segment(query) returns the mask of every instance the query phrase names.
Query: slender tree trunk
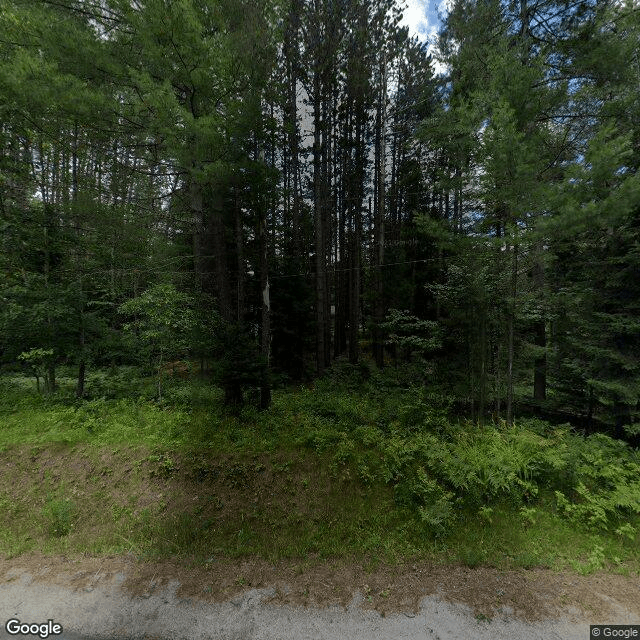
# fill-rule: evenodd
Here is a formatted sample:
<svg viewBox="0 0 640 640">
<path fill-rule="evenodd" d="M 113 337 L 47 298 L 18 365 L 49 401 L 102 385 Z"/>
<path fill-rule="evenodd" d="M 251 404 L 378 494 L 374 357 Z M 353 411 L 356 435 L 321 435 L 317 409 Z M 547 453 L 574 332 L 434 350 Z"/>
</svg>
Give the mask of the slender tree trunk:
<svg viewBox="0 0 640 640">
<path fill-rule="evenodd" d="M 482 316 L 480 320 L 480 368 L 479 395 L 478 422 L 483 424 L 486 407 L 487 383 L 487 310 L 481 307 L 481 312 Z"/>
<path fill-rule="evenodd" d="M 300 0 L 291 0 L 283 49 L 287 79 L 287 96 L 285 124 L 287 135 L 290 163 L 289 167 L 292 203 L 292 225 L 291 234 L 293 247 L 294 263 L 299 268 L 301 250 L 300 241 L 300 204 L 299 181 L 299 135 L 297 93 L 299 74 L 299 52 L 298 47 L 300 23 Z"/>
<path fill-rule="evenodd" d="M 85 327 L 84 304 L 84 295 L 82 285 L 82 277 L 79 280 L 79 294 L 80 298 L 79 302 L 80 306 L 79 313 L 79 340 L 78 344 L 79 348 L 79 354 L 78 373 L 76 389 L 76 398 L 83 398 L 85 393 L 86 362 Z"/>
<path fill-rule="evenodd" d="M 506 421 L 509 426 L 513 425 L 514 384 L 514 338 L 516 306 L 517 286 L 518 254 L 518 245 L 514 234 L 514 243 L 512 249 L 512 262 L 511 297 L 510 308 L 508 316 L 508 328 L 507 326 L 508 338 L 507 389 Z"/>
<path fill-rule="evenodd" d="M 79 353 L 78 372 L 76 390 L 76 397 L 83 398 L 85 391 L 86 364 L 85 341 L 85 310 L 82 271 L 85 256 L 81 250 L 82 236 L 81 228 L 82 220 L 78 207 L 79 175 L 78 141 L 79 131 L 77 121 L 74 126 L 72 156 L 72 176 L 71 195 L 72 217 L 76 223 L 76 235 L 79 249 L 78 260 L 78 314 L 79 334 L 78 341 Z"/>
<path fill-rule="evenodd" d="M 546 341 L 546 323 L 542 308 L 540 314 L 542 317 L 536 321 L 534 328 L 534 336 L 535 345 L 543 351 L 542 354 L 535 358 L 534 365 L 534 400 L 540 402 L 546 400 L 546 372 L 547 368 Z M 536 262 L 534 269 L 534 282 L 537 293 L 540 297 L 544 295 L 544 269 L 541 255 Z M 535 248 L 539 254 L 542 250 L 542 246 Z M 543 308 L 543 304 L 539 305 Z"/>
<path fill-rule="evenodd" d="M 163 362 L 163 354 L 162 349 L 160 352 L 158 368 L 158 401 L 162 404 L 162 384 Z"/>
<path fill-rule="evenodd" d="M 332 135 L 333 121 L 331 87 L 332 82 L 330 72 L 326 72 L 323 84 L 324 89 L 322 104 L 322 142 L 321 146 L 322 168 L 321 173 L 322 179 L 321 183 L 322 187 L 321 195 L 322 201 L 321 208 L 323 220 L 322 224 L 323 234 L 323 251 L 325 303 L 324 320 L 325 367 L 331 365 L 331 347 L 332 335 L 331 292 L 334 290 L 330 281 L 331 271 L 331 247 L 333 240 L 333 217 L 330 213 L 332 199 L 331 195 L 332 179 Z"/>
<path fill-rule="evenodd" d="M 360 355 L 359 349 L 360 304 L 361 274 L 362 217 L 363 185 L 366 158 L 365 153 L 364 128 L 365 124 L 363 110 L 363 105 L 359 99 L 355 106 L 355 127 L 356 133 L 353 150 L 354 156 L 350 179 L 350 205 L 352 224 L 351 271 L 350 301 L 349 306 L 350 313 L 349 326 L 350 331 L 349 342 L 349 357 L 351 364 L 357 364 Z"/>
<path fill-rule="evenodd" d="M 245 298 L 245 276 L 244 251 L 243 230 L 240 205 L 236 189 L 234 189 L 234 217 L 235 233 L 237 282 L 236 301 L 236 310 L 235 317 L 238 324 L 242 324 L 244 320 Z M 266 238 L 262 237 L 267 231 L 262 227 L 262 219 L 259 223 L 260 227 L 261 248 L 266 245 Z"/>
<path fill-rule="evenodd" d="M 539 402 L 546 400 L 546 379 L 547 359 L 546 352 L 542 355 L 536 358 L 534 364 L 534 400 Z M 540 348 L 546 350 L 546 328 L 544 320 L 538 320 L 535 325 L 535 345 Z"/>
<path fill-rule="evenodd" d="M 215 192 L 212 197 L 209 210 L 214 262 L 215 289 L 217 296 L 220 313 L 223 320 L 229 323 L 233 323 L 235 319 L 234 306 L 231 299 L 229 287 L 229 281 L 227 265 L 226 234 L 224 219 L 224 201 L 221 193 Z"/>
<path fill-rule="evenodd" d="M 268 372 L 270 363 L 271 347 L 271 307 L 269 281 L 269 247 L 268 224 L 267 196 L 263 196 L 260 200 L 258 207 L 258 234 L 260 273 L 261 297 L 262 297 L 261 316 L 260 351 L 264 367 L 260 383 L 260 409 L 267 409 L 271 402 L 271 390 Z M 264 153 L 261 148 L 257 154 L 260 161 L 264 163 Z M 272 158 L 272 164 L 276 159 Z"/>
<path fill-rule="evenodd" d="M 53 226 L 51 206 L 45 203 L 44 206 L 45 215 L 44 226 L 44 235 L 45 239 L 44 246 L 44 279 L 47 311 L 46 312 L 47 337 L 50 345 L 53 345 L 55 331 L 51 311 L 51 307 L 53 295 L 51 289 L 50 281 L 51 261 L 50 238 L 50 230 Z M 52 393 L 56 390 L 55 359 L 55 347 L 54 354 L 47 362 L 45 366 L 45 389 L 48 393 Z"/>
<path fill-rule="evenodd" d="M 350 298 L 348 293 L 351 285 L 351 271 L 347 274 L 345 270 L 347 262 L 346 258 L 347 244 L 348 205 L 350 194 L 349 178 L 350 140 L 352 136 L 351 117 L 351 109 L 347 109 L 344 119 L 343 128 L 343 143 L 340 155 L 341 173 L 341 179 L 339 183 L 339 201 L 337 209 L 338 216 L 336 237 L 337 241 L 335 264 L 335 324 L 334 347 L 334 359 L 344 353 L 347 347 L 346 324 Z"/>
<path fill-rule="evenodd" d="M 271 399 L 271 389 L 268 376 L 268 370 L 270 362 L 271 328 L 270 322 L 271 314 L 271 308 L 269 282 L 268 264 L 268 246 L 266 228 L 266 214 L 260 222 L 260 266 L 262 299 L 261 322 L 261 355 L 263 359 L 265 370 L 262 377 L 260 391 L 260 409 L 266 409 L 270 405 Z"/>
<path fill-rule="evenodd" d="M 197 292 L 202 292 L 203 286 L 201 249 L 202 245 L 203 211 L 203 205 L 202 192 L 199 184 L 192 177 L 189 185 L 190 199 L 190 205 L 193 228 L 192 243 L 195 286 Z"/>
<path fill-rule="evenodd" d="M 357 364 L 359 359 L 359 339 L 360 309 L 360 292 L 361 282 L 360 278 L 361 248 L 361 224 L 359 207 L 354 212 L 354 227 L 353 240 L 351 252 L 351 258 L 352 262 L 351 269 L 350 303 L 349 308 L 350 313 L 349 330 L 349 360 L 351 364 Z"/>
<path fill-rule="evenodd" d="M 381 325 L 384 320 L 385 309 L 384 298 L 384 279 L 382 270 L 384 262 L 385 220 L 386 177 L 385 173 L 386 161 L 386 96 L 387 92 L 386 55 L 383 55 L 380 72 L 381 78 L 381 83 L 376 127 L 377 151 L 377 201 L 374 240 L 374 248 L 375 254 L 374 265 L 375 277 L 374 328 L 374 356 L 377 366 L 381 368 L 384 366 L 384 348 Z"/>
<path fill-rule="evenodd" d="M 82 358 L 79 363 L 78 374 L 77 386 L 76 391 L 76 396 L 79 398 L 83 398 L 85 393 L 85 384 L 86 366 L 86 362 L 84 358 Z M 81 346 L 85 345 L 84 344 L 84 338 L 82 338 L 80 342 Z M 84 330 L 82 330 L 82 334 L 84 337 Z"/>
<path fill-rule="evenodd" d="M 591 433 L 593 428 L 594 397 L 593 386 L 589 384 L 588 391 L 588 396 L 587 419 L 587 423 L 586 425 L 587 433 Z"/>
<path fill-rule="evenodd" d="M 494 402 L 495 404 L 494 409 L 495 419 L 497 422 L 500 418 L 501 406 L 501 395 L 502 391 L 501 386 L 501 370 L 500 366 L 501 354 L 501 345 L 500 341 L 496 341 L 496 345 L 494 351 L 494 364 L 493 368 L 494 384 Z"/>
<path fill-rule="evenodd" d="M 314 123 L 313 163 L 314 175 L 313 181 L 314 187 L 314 226 L 316 298 L 316 349 L 317 371 L 319 375 L 323 375 L 326 365 L 325 322 L 326 289 L 324 228 L 323 198 L 322 154 L 321 145 L 322 136 L 321 105 L 321 90 L 319 69 L 315 69 L 314 75 L 313 115 Z"/>
</svg>

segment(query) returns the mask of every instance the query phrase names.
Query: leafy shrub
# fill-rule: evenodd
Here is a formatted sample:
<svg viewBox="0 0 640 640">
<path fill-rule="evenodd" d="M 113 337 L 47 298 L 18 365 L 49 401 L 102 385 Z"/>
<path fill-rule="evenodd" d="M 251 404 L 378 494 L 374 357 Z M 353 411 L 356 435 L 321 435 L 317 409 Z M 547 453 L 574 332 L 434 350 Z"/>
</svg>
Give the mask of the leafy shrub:
<svg viewBox="0 0 640 640">
<path fill-rule="evenodd" d="M 593 529 L 608 530 L 611 525 L 620 523 L 629 518 L 640 514 L 640 459 L 637 451 L 634 451 L 624 443 L 602 434 L 595 434 L 586 439 L 576 438 L 570 451 L 570 471 L 574 481 L 570 491 L 555 491 L 559 511 L 572 521 Z"/>
<path fill-rule="evenodd" d="M 497 498 L 510 497 L 517 501 L 534 498 L 538 494 L 539 483 L 544 480 L 548 471 L 562 468 L 564 464 L 557 442 L 520 428 L 502 429 L 487 427 L 459 431 L 452 442 L 447 447 L 447 456 L 434 461 L 437 471 L 456 491 L 464 494 L 466 500 L 475 504 L 492 501 Z"/>
<path fill-rule="evenodd" d="M 424 320 L 412 315 L 407 310 L 390 309 L 381 327 L 387 334 L 387 342 L 398 347 L 406 354 L 417 353 L 424 356 L 438 350 L 442 345 L 441 333 L 437 322 Z"/>
<path fill-rule="evenodd" d="M 445 396 L 422 389 L 417 389 L 408 394 L 408 402 L 402 403 L 397 410 L 398 422 L 407 432 L 433 431 L 441 431 L 446 430 L 450 422 L 450 413 L 451 400 Z"/>
<path fill-rule="evenodd" d="M 606 529 L 612 524 L 625 524 L 633 514 L 640 513 L 640 468 L 637 455 L 625 444 L 601 435 L 584 438 L 571 432 L 567 426 L 556 427 L 537 419 L 526 420 L 526 426 L 500 427 L 449 423 L 447 399 L 416 389 L 393 396 L 394 414 L 388 405 L 379 406 L 365 396 L 326 389 L 303 395 L 304 412 L 297 416 L 296 423 L 300 433 L 299 443 L 321 452 L 331 452 L 333 471 L 348 464 L 365 484 L 379 482 L 393 486 L 396 505 L 411 511 L 434 532 L 441 533 L 452 526 L 455 519 L 454 505 L 476 511 L 506 499 L 522 511 L 524 521 L 532 522 L 535 515 L 533 504 L 541 491 L 557 492 L 559 510 L 574 522 L 598 529 Z"/>
<path fill-rule="evenodd" d="M 432 532 L 437 535 L 447 532 L 453 520 L 454 512 L 453 493 L 445 491 L 436 480 L 430 477 L 423 468 L 419 468 L 412 477 L 404 477 L 396 484 L 394 493 L 395 501 L 399 506 L 411 509 L 416 512 L 421 522 Z"/>
<path fill-rule="evenodd" d="M 583 575 L 588 575 L 603 568 L 606 561 L 606 557 L 604 551 L 604 547 L 601 545 L 595 544 L 585 563 L 575 562 L 573 563 L 574 569 Z"/>
<path fill-rule="evenodd" d="M 358 364 L 352 364 L 345 360 L 337 360 L 327 373 L 325 377 L 325 381 L 335 388 L 335 384 L 347 390 L 358 390 L 367 382 L 372 378 L 373 373 L 371 364 L 362 359 Z"/>
<path fill-rule="evenodd" d="M 148 459 L 152 466 L 150 470 L 150 477 L 168 478 L 172 476 L 176 470 L 176 465 L 173 459 L 167 453 L 161 453 L 157 454 L 151 454 Z"/>
<path fill-rule="evenodd" d="M 155 385 L 146 384 L 140 374 L 140 369 L 129 366 L 122 366 L 115 369 L 111 369 L 107 371 L 101 371 L 93 372 L 89 375 L 87 383 L 87 397 L 94 399 L 114 399 L 129 398 L 133 396 L 145 395 L 145 387 L 149 387 L 148 391 L 149 398 L 156 392 Z"/>
</svg>

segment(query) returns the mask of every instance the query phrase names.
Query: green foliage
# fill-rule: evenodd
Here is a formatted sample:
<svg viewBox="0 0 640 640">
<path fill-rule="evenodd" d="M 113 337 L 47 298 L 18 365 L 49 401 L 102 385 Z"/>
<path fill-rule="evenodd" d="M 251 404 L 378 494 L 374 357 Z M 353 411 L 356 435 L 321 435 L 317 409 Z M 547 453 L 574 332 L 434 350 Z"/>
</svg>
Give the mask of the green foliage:
<svg viewBox="0 0 640 640">
<path fill-rule="evenodd" d="M 135 395 L 140 396 L 146 395 L 145 380 L 139 368 L 131 366 L 122 366 L 92 372 L 87 381 L 87 389 L 84 397 L 91 399 L 117 399 L 130 398 Z"/>
<path fill-rule="evenodd" d="M 45 380 L 45 390 L 52 391 L 52 384 L 49 377 L 50 368 L 54 361 L 54 353 L 53 349 L 45 349 L 40 348 L 22 352 L 18 357 L 31 371 L 36 378 L 36 381 L 39 391 L 40 387 L 39 379 L 42 378 Z"/>
<path fill-rule="evenodd" d="M 477 546 L 464 546 L 459 552 L 459 560 L 466 566 L 473 569 L 483 564 L 487 559 L 487 554 L 485 550 Z"/>
<path fill-rule="evenodd" d="M 626 538 L 631 541 L 634 541 L 637 534 L 637 529 L 629 523 L 625 523 L 625 524 L 619 527 L 615 531 L 615 533 L 620 536 Z"/>
<path fill-rule="evenodd" d="M 56 497 L 49 495 L 42 513 L 47 524 L 48 533 L 53 537 L 60 538 L 68 535 L 74 529 L 75 505 L 68 497 Z"/>
<path fill-rule="evenodd" d="M 220 322 L 214 338 L 212 355 L 215 359 L 214 372 L 214 379 L 225 391 L 225 404 L 240 407 L 244 401 L 244 392 L 247 387 L 258 387 L 269 383 L 269 371 L 264 358 L 260 355 L 256 343 L 241 324 Z"/>
<path fill-rule="evenodd" d="M 95 549 L 135 550 L 136 554 L 211 555 L 212 548 L 222 555 L 264 554 L 269 557 L 366 553 L 407 556 L 434 552 L 471 566 L 486 563 L 512 567 L 569 566 L 586 573 L 635 557 L 637 532 L 637 453 L 621 442 L 602 436 L 584 438 L 568 430 L 533 420 L 513 428 L 455 424 L 446 418 L 447 401 L 418 389 L 402 390 L 391 370 L 365 383 L 354 370 L 355 382 L 337 383 L 329 374 L 327 382 L 310 389 L 276 390 L 272 407 L 263 413 L 247 408 L 232 416 L 223 410 L 221 392 L 212 393 L 210 383 L 180 383 L 172 406 L 168 394 L 162 405 L 139 398 L 97 399 L 80 402 L 67 395 L 41 396 L 23 386 L 26 379 L 3 380 L 0 398 L 0 448 L 29 445 L 53 450 L 65 441 L 93 457 L 120 451 L 128 467 L 137 447 L 141 451 L 134 467 L 146 469 L 138 480 L 162 485 L 163 499 L 149 509 L 141 511 L 114 502 L 97 523 L 93 504 L 76 489 L 70 501 L 62 490 L 49 494 L 36 519 L 53 550 L 65 543 L 81 549 L 85 527 L 97 527 L 102 533 Z M 247 504 L 221 521 L 216 515 L 223 506 L 218 496 L 211 496 L 213 513 L 170 510 L 171 490 L 183 497 L 183 481 L 204 483 L 218 478 L 233 492 L 247 493 Z M 316 505 L 319 513 L 311 518 L 284 507 L 252 503 L 254 481 L 282 483 L 280 499 L 286 502 L 297 491 L 303 504 Z M 3 550 L 28 548 L 29 526 L 9 545 L 6 530 L 18 531 L 13 517 L 22 507 L 12 505 L 0 520 L 0 546 Z M 420 413 L 407 425 L 397 418 L 397 406 L 422 404 Z M 104 493 L 101 475 L 87 481 Z M 555 490 L 563 495 L 567 509 L 553 498 Z M 318 507 L 318 492 L 332 490 Z M 24 460 L 26 472 L 31 466 L 28 455 Z M 135 471 L 125 482 L 135 481 Z"/>
<path fill-rule="evenodd" d="M 0 413 L 3 447 L 14 443 L 81 442 L 100 444 L 130 442 L 179 446 L 196 441 L 221 451 L 269 451 L 305 447 L 329 458 L 328 467 L 335 478 L 347 473 L 367 487 L 386 486 L 393 491 L 396 507 L 409 513 L 429 532 L 442 536 L 453 530 L 461 514 L 469 510 L 493 520 L 496 506 L 507 503 L 519 510 L 521 522 L 537 523 L 540 496 L 555 492 L 558 511 L 571 522 L 592 531 L 620 531 L 619 537 L 630 536 L 640 511 L 640 464 L 637 453 L 621 442 L 600 434 L 585 438 L 536 420 L 512 428 L 451 423 L 446 416 L 446 402 L 420 390 L 404 391 L 388 387 L 379 402 L 379 379 L 354 392 L 350 383 L 309 390 L 277 392 L 271 411 L 262 414 L 248 408 L 231 417 L 220 410 L 220 395 L 211 395 L 209 384 L 184 383 L 175 387 L 175 393 L 166 397 L 163 409 L 146 400 L 98 398 L 69 406 L 63 397 L 47 399 L 29 395 L 5 381 Z M 156 461 L 159 475 L 172 473 L 173 458 L 164 456 Z M 414 407 L 409 413 L 398 412 L 397 406 Z M 219 408 L 211 411 L 213 401 Z"/>
<path fill-rule="evenodd" d="M 442 343 L 437 322 L 420 319 L 405 310 L 390 309 L 386 317 L 385 322 L 381 324 L 381 328 L 388 334 L 387 342 L 398 347 L 406 354 L 409 355 L 414 352 L 424 356 L 432 353 L 441 347 Z"/>
<path fill-rule="evenodd" d="M 556 497 L 559 510 L 571 520 L 592 530 L 607 530 L 613 525 L 622 524 L 622 531 L 631 531 L 626 525 L 632 526 L 624 519 L 640 515 L 640 459 L 637 453 L 621 442 L 600 434 L 596 434 L 584 440 L 576 440 L 569 454 L 567 471 L 571 474 L 573 483 L 571 492 L 556 491 Z"/>
<path fill-rule="evenodd" d="M 396 484 L 394 493 L 396 502 L 399 506 L 407 508 L 417 513 L 419 520 L 425 525 L 428 530 L 437 535 L 448 533 L 454 521 L 454 512 L 453 493 L 445 491 L 437 481 L 429 477 L 423 468 L 418 468 L 411 479 L 404 479 Z"/>
<path fill-rule="evenodd" d="M 492 506 L 507 500 L 521 509 L 522 518 L 531 525 L 536 521 L 536 504 L 540 495 L 550 490 L 558 492 L 560 509 L 571 521 L 596 531 L 639 515 L 640 490 L 637 454 L 623 443 L 602 435 L 584 438 L 539 420 L 530 420 L 514 427 L 453 424 L 447 418 L 447 405 L 438 397 L 416 390 L 396 394 L 391 405 L 400 409 L 371 411 L 372 406 L 350 392 L 343 396 L 334 387 L 320 395 L 310 395 L 308 405 L 304 394 L 301 399 L 312 413 L 305 421 L 301 442 L 317 451 L 331 453 L 334 474 L 347 467 L 355 469 L 361 479 L 369 484 L 380 482 L 393 486 L 397 506 L 408 509 L 435 534 L 450 530 L 456 518 L 455 505 L 463 509 L 479 509 L 490 517 Z"/>
<path fill-rule="evenodd" d="M 587 557 L 586 562 L 577 561 L 573 562 L 573 566 L 576 571 L 583 575 L 589 575 L 604 568 L 606 562 L 606 558 L 603 545 L 595 544 Z"/>
<path fill-rule="evenodd" d="M 132 341 L 135 349 L 140 354 L 146 354 L 148 361 L 154 362 L 157 374 L 158 398 L 162 400 L 162 376 L 164 363 L 186 355 L 191 345 L 195 324 L 195 317 L 192 309 L 193 301 L 189 295 L 180 292 L 171 284 L 161 284 L 152 287 L 139 296 L 128 300 L 119 306 L 119 312 L 124 315 L 134 317 L 133 321 L 124 325 L 123 329 Z"/>
<path fill-rule="evenodd" d="M 120 305 L 119 312 L 134 319 L 124 326 L 124 330 L 130 334 L 140 352 L 145 353 L 156 361 L 158 367 L 163 361 L 172 360 L 184 355 L 190 346 L 189 340 L 194 327 L 194 316 L 191 308 L 193 303 L 190 296 L 180 292 L 172 284 L 160 284 L 152 287 L 139 296 L 128 300 Z"/>
<path fill-rule="evenodd" d="M 168 454 L 164 453 L 165 454 L 153 454 L 149 456 L 148 460 L 153 466 L 150 472 L 150 477 L 170 478 L 176 470 L 176 466 L 174 461 Z"/>
<path fill-rule="evenodd" d="M 523 520 L 527 525 L 531 526 L 535 525 L 538 514 L 537 508 L 524 506 L 520 508 L 520 514 Z"/>
<path fill-rule="evenodd" d="M 11 384 L 5 378 L 0 387 L 5 390 L 0 399 L 0 417 L 1 431 L 0 446 L 15 445 L 20 443 L 43 444 L 54 442 L 76 443 L 91 442 L 97 445 L 128 442 L 145 443 L 151 445 L 170 442 L 175 443 L 187 437 L 187 415 L 179 409 L 164 411 L 149 399 L 124 397 L 116 399 L 98 398 L 76 403 L 72 393 L 61 392 L 49 397 L 43 397 L 21 390 L 15 383 Z M 149 396 L 154 396 L 150 389 Z"/>
</svg>

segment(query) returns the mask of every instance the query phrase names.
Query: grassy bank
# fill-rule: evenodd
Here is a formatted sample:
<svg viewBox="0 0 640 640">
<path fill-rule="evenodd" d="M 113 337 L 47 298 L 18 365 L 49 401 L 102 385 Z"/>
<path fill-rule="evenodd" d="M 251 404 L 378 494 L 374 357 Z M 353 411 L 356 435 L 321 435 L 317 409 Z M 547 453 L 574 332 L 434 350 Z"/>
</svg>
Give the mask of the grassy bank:
<svg viewBox="0 0 640 640">
<path fill-rule="evenodd" d="M 130 552 L 143 557 L 177 556 L 203 563 L 216 556 L 258 555 L 266 558 L 357 557 L 370 562 L 418 558 L 476 566 L 572 568 L 584 574 L 603 568 L 634 573 L 640 568 L 637 531 L 640 506 L 640 462 L 637 451 L 601 435 L 584 438 L 565 428 L 528 420 L 511 429 L 502 424 L 483 427 L 453 421 L 442 398 L 408 386 L 398 376 L 343 369 L 310 388 L 277 390 L 271 409 L 262 413 L 248 407 L 236 416 L 223 411 L 218 391 L 204 382 L 168 382 L 161 405 L 153 400 L 153 382 L 123 373 L 111 380 L 103 373 L 88 381 L 93 400 L 73 401 L 69 379 L 57 396 L 41 397 L 24 378 L 3 378 L 0 411 L 0 553 L 13 555 L 28 551 L 105 554 Z"/>
</svg>

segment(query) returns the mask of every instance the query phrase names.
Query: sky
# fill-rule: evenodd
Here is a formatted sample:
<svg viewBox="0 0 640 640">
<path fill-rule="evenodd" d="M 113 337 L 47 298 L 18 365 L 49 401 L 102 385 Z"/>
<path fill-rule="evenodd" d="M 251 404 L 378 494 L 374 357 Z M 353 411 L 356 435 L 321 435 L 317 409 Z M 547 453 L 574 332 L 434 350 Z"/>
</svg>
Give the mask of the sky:
<svg viewBox="0 0 640 640">
<path fill-rule="evenodd" d="M 439 25 L 438 14 L 438 0 L 406 0 L 406 6 L 403 13 L 403 19 L 402 24 L 409 27 L 411 36 L 418 35 L 422 41 L 435 35 Z"/>
<path fill-rule="evenodd" d="M 403 17 L 402 24 L 409 27 L 410 36 L 417 35 L 422 41 L 428 41 L 433 45 L 438 30 L 441 24 L 438 14 L 446 14 L 448 8 L 453 0 L 405 0 L 405 8 L 403 12 Z M 439 64 L 436 63 L 436 72 L 442 71 Z"/>
</svg>

